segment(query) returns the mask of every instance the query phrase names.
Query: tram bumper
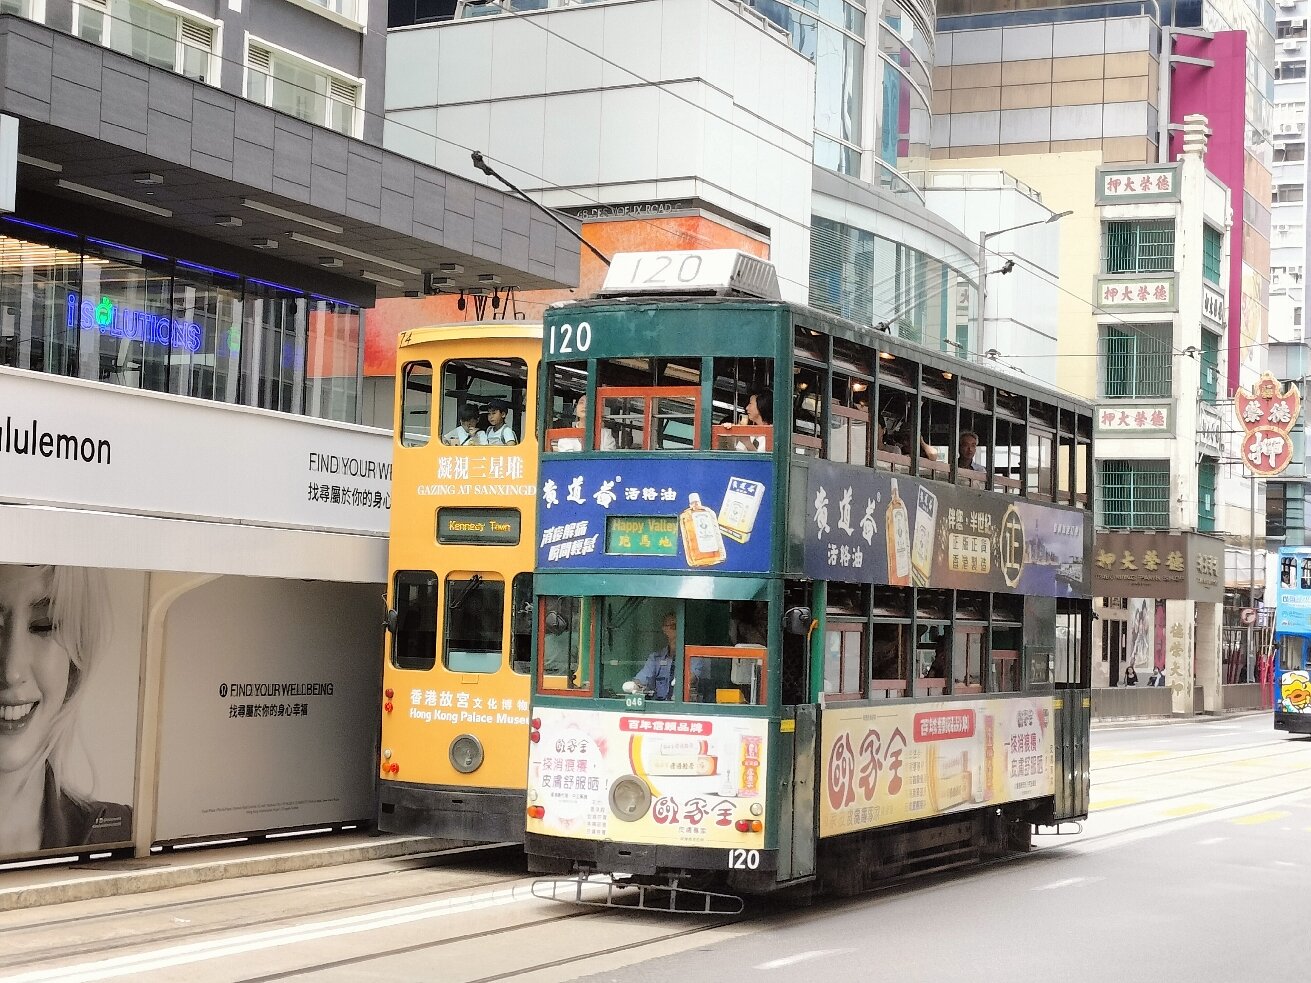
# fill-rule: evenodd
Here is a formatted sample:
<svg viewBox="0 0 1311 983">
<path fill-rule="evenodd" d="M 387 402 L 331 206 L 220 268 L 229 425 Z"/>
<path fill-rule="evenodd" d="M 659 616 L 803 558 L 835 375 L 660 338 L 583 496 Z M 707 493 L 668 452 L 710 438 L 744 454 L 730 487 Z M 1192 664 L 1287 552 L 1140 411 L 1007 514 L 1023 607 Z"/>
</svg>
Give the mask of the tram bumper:
<svg viewBox="0 0 1311 983">
<path fill-rule="evenodd" d="M 378 828 L 387 833 L 417 835 L 484 843 L 524 841 L 526 798 L 522 790 L 472 789 L 449 786 L 435 786 L 389 781 L 380 784 Z"/>
<path fill-rule="evenodd" d="M 524 837 L 530 872 L 538 873 L 564 873 L 576 868 L 585 868 L 605 873 L 619 873 L 649 877 L 670 873 L 700 871 L 729 874 L 734 872 L 732 862 L 751 853 L 751 874 L 769 874 L 771 882 L 777 870 L 777 850 L 736 850 L 649 844 L 551 836 L 529 833 Z"/>
</svg>

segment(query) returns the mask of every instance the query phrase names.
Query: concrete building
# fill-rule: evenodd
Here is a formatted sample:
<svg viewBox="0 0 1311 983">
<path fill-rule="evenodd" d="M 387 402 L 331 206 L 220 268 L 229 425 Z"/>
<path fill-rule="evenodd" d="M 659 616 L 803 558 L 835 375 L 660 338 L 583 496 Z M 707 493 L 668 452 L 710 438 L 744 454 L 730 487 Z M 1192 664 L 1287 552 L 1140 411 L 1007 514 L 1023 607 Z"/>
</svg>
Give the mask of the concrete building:
<svg viewBox="0 0 1311 983">
<path fill-rule="evenodd" d="M 374 652 L 381 643 L 379 594 L 385 581 L 391 435 L 361 426 L 362 312 L 379 297 L 419 291 L 424 269 L 457 262 L 471 287 L 484 274 L 532 287 L 565 288 L 577 281 L 578 243 L 520 200 L 382 149 L 383 3 L 270 0 L 246 4 L 51 1 L 4 4 L 0 25 L 0 171 L 17 185 L 11 213 L 0 218 L 0 596 L 5 609 L 43 597 L 51 633 L 72 662 L 75 687 L 40 699 L 63 707 L 84 740 L 69 740 L 67 770 L 32 759 L 74 822 L 54 822 L 48 801 L 39 840 L 13 842 L 5 857 L 151 845 L 369 818 L 378 705 Z"/>
</svg>

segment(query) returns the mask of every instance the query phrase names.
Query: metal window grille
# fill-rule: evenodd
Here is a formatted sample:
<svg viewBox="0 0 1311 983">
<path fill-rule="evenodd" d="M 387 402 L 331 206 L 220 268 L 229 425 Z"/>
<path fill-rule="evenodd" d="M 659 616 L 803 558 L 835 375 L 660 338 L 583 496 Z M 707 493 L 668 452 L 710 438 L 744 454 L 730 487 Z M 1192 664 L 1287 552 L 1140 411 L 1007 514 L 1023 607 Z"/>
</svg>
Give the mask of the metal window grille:
<svg viewBox="0 0 1311 983">
<path fill-rule="evenodd" d="M 1223 233 L 1205 224 L 1203 230 L 1203 274 L 1205 279 L 1217 285 L 1220 283 Z"/>
<path fill-rule="evenodd" d="M 1167 272 L 1174 271 L 1175 241 L 1174 222 L 1167 220 L 1151 221 L 1115 221 L 1106 223 L 1103 238 L 1104 269 L 1107 274 L 1124 273 Z"/>
<path fill-rule="evenodd" d="M 1172 394 L 1172 352 L 1167 327 L 1130 326 L 1103 329 L 1100 340 L 1102 369 L 1103 395 L 1110 398 L 1166 398 Z"/>
<path fill-rule="evenodd" d="M 1165 529 L 1169 527 L 1169 490 L 1170 468 L 1168 461 L 1147 461 L 1107 460 L 1101 462 L 1102 493 L 1101 498 L 1101 524 L 1108 529 Z"/>
<path fill-rule="evenodd" d="M 1202 461 L 1198 466 L 1198 487 L 1197 491 L 1198 509 L 1197 528 L 1199 532 L 1215 532 L 1215 504 L 1217 463 L 1210 461 Z"/>
<path fill-rule="evenodd" d="M 1219 368 L 1219 337 L 1203 329 L 1202 333 L 1201 356 L 1201 379 L 1200 394 L 1202 399 L 1209 402 L 1215 402 L 1218 396 Z"/>
</svg>

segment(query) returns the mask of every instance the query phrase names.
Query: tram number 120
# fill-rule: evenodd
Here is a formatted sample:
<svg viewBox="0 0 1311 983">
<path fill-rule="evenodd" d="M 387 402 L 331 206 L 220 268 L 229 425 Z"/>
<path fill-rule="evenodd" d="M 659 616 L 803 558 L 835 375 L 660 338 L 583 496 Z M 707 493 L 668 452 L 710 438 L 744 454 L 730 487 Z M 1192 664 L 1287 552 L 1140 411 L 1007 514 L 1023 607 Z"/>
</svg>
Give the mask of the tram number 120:
<svg viewBox="0 0 1311 983">
<path fill-rule="evenodd" d="M 755 870 L 759 868 L 760 860 L 759 850 L 734 848 L 728 851 L 728 869 L 742 869 Z"/>
<path fill-rule="evenodd" d="M 592 337 L 592 330 L 589 322 L 580 322 L 576 326 L 566 323 L 551 326 L 549 342 L 549 353 L 554 354 L 584 353 L 590 348 Z"/>
</svg>

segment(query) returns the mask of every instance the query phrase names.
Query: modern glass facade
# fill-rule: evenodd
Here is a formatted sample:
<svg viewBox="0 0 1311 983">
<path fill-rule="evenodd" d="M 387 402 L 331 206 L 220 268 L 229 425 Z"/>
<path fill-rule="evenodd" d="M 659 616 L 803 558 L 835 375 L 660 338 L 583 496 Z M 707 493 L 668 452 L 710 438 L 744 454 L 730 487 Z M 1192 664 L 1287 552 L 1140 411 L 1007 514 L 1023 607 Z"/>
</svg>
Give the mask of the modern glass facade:
<svg viewBox="0 0 1311 983">
<path fill-rule="evenodd" d="M 890 333 L 965 358 L 973 347 L 971 337 L 976 289 L 959 271 L 930 255 L 868 231 L 818 216 L 812 216 L 810 302 L 814 306 L 864 324 L 887 324 Z"/>
<path fill-rule="evenodd" d="M 362 321 L 359 307 L 125 246 L 14 220 L 0 221 L 0 365 L 185 396 L 241 404 L 347 422 L 357 422 L 362 360 Z"/>
</svg>

